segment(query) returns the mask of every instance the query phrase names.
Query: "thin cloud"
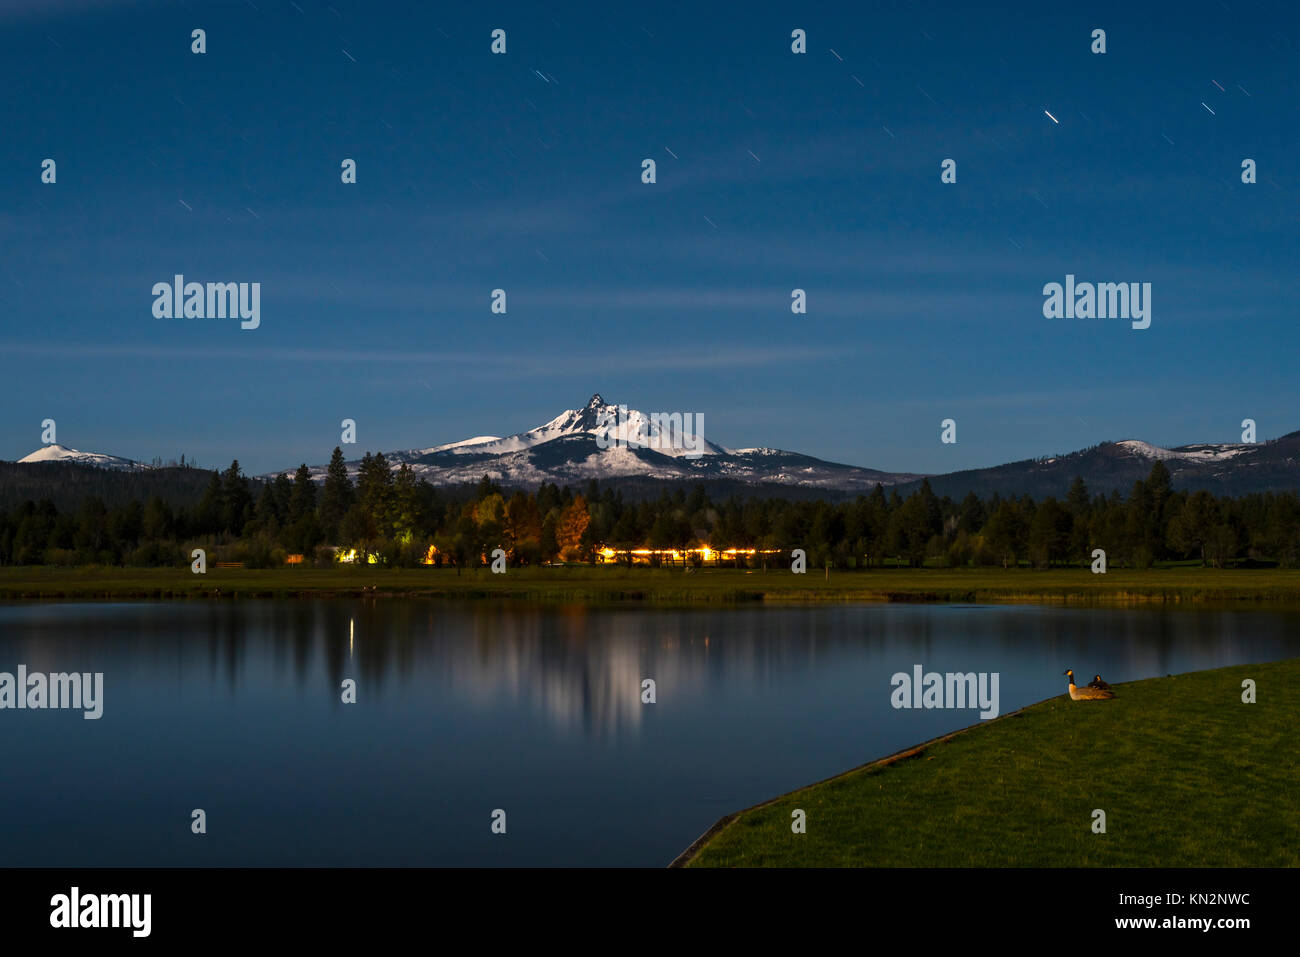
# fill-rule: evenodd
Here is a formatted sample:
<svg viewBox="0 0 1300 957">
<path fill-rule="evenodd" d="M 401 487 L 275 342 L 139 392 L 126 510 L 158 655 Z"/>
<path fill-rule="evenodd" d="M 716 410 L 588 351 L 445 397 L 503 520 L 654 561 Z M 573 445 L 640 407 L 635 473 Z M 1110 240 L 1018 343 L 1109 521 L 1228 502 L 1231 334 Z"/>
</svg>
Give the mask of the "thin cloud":
<svg viewBox="0 0 1300 957">
<path fill-rule="evenodd" d="M 608 354 L 572 355 L 512 354 L 488 351 L 474 352 L 440 352 L 405 350 L 301 349 L 275 347 L 213 348 L 81 343 L 73 344 L 3 342 L 0 348 L 6 355 L 38 356 L 64 359 L 81 358 L 159 359 L 206 361 L 216 359 L 330 364 L 473 365 L 481 367 L 480 374 L 553 376 L 559 373 L 586 373 L 608 362 Z M 705 343 L 697 349 L 635 354 L 619 357 L 621 369 L 650 370 L 734 368 L 788 365 L 843 356 L 843 349 L 824 348 L 740 347 L 718 344 L 716 352 Z"/>
</svg>

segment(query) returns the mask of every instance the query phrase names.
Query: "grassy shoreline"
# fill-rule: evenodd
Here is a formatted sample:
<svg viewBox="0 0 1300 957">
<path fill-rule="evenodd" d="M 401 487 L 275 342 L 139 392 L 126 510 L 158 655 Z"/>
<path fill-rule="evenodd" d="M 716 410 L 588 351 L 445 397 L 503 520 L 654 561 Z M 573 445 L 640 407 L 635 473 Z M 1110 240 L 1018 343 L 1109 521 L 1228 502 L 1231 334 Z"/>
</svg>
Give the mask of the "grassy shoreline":
<svg viewBox="0 0 1300 957">
<path fill-rule="evenodd" d="M 671 864 L 676 867 L 921 866 L 948 867 L 1199 867 L 1300 866 L 1300 767 L 1291 734 L 1300 721 L 1300 698 L 1286 694 L 1300 679 L 1300 658 L 1281 662 L 1237 666 L 1118 685 L 1114 702 L 1073 702 L 1062 695 L 917 746 L 724 817 Z M 1257 681 L 1258 704 L 1241 703 L 1243 678 Z M 805 810 L 807 833 L 791 833 L 792 810 Z M 1092 813 L 1098 807 L 1106 812 L 1107 832 L 1092 833 Z"/>
<path fill-rule="evenodd" d="M 1097 576 L 1085 569 L 881 569 L 865 571 L 811 570 L 802 576 L 774 568 L 765 572 L 724 569 L 697 570 L 575 566 L 513 568 L 500 576 L 483 569 L 456 574 L 452 569 L 391 569 L 368 567 L 248 569 L 211 569 L 202 577 L 184 569 L 0 567 L 0 600 L 352 597 L 413 597 L 448 600 L 516 600 L 540 602 L 636 602 L 691 605 L 702 604 L 845 602 L 1036 603 L 1075 604 L 1300 603 L 1300 569 L 1217 569 L 1190 567 L 1118 570 Z"/>
</svg>

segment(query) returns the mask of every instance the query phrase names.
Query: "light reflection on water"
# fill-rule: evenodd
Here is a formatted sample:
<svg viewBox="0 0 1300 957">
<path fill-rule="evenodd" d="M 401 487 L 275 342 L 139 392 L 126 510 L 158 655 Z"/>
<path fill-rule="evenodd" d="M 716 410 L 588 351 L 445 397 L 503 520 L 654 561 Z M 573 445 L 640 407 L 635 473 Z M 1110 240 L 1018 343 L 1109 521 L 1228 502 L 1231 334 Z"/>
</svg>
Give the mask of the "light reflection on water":
<svg viewBox="0 0 1300 957">
<path fill-rule="evenodd" d="M 893 710 L 889 676 L 911 670 L 999 672 L 1003 713 L 1063 691 L 1064 668 L 1117 681 L 1300 655 L 1300 614 L 1293 610 L 1072 609 L 1034 606 L 877 605 L 680 610 L 632 607 L 458 605 L 389 599 L 0 605 L 0 671 L 104 671 L 104 717 L 93 722 L 71 712 L 0 711 L 0 863 L 8 865 L 376 865 L 553 864 L 664 865 L 721 815 L 978 720 L 975 711 Z M 190 810 L 207 810 L 209 834 L 189 833 Z M 489 832 L 491 810 L 507 810 L 507 834 Z M 344 678 L 357 681 L 356 705 L 339 700 Z M 642 679 L 656 681 L 657 703 L 641 704 Z"/>
</svg>

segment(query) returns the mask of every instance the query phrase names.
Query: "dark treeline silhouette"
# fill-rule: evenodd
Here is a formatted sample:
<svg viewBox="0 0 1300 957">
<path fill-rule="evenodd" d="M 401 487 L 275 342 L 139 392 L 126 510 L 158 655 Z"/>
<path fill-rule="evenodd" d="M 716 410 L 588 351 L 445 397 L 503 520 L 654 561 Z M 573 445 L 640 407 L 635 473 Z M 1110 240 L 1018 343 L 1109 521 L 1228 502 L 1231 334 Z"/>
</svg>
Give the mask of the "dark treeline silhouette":
<svg viewBox="0 0 1300 957">
<path fill-rule="evenodd" d="M 132 470 L 116 470 L 66 462 L 17 463 L 0 461 L 0 512 L 12 512 L 28 500 L 35 502 L 49 500 L 61 511 L 74 511 L 88 498 L 98 498 L 110 507 L 127 504 L 133 500 L 147 501 L 155 495 L 173 506 L 194 504 L 201 498 L 211 473 L 192 464 Z"/>
<path fill-rule="evenodd" d="M 382 454 L 365 454 L 354 483 L 337 447 L 322 482 L 315 482 L 307 466 L 264 483 L 244 477 L 236 460 L 223 472 L 211 472 L 195 505 L 171 505 L 161 494 L 110 506 L 93 493 L 62 510 L 46 497 L 0 512 L 0 565 L 81 564 L 160 566 L 187 564 L 192 547 L 209 549 L 209 560 L 241 561 L 252 567 L 273 567 L 298 554 L 308 563 L 329 564 L 340 552 L 356 560 L 407 567 L 426 562 L 460 568 L 478 564 L 497 547 L 505 549 L 512 564 L 592 560 L 598 545 L 682 550 L 705 543 L 712 548 L 805 549 L 811 567 L 864 568 L 897 565 L 1087 566 L 1094 548 L 1104 549 L 1110 566 L 1146 567 L 1159 560 L 1192 560 L 1219 567 L 1246 560 L 1292 566 L 1300 555 L 1300 501 L 1295 492 L 1261 493 L 1234 498 L 1173 490 L 1168 469 L 1160 461 L 1127 494 L 1092 495 L 1078 477 L 1064 499 L 967 495 L 959 501 L 934 495 L 927 481 L 906 496 L 877 486 L 871 494 L 836 503 L 736 494 L 715 502 L 703 485 L 662 491 L 657 498 L 633 501 L 593 480 L 581 492 L 547 483 L 534 492 L 504 491 L 486 476 L 477 486 L 447 489 L 420 482 L 406 465 L 393 471 Z"/>
</svg>

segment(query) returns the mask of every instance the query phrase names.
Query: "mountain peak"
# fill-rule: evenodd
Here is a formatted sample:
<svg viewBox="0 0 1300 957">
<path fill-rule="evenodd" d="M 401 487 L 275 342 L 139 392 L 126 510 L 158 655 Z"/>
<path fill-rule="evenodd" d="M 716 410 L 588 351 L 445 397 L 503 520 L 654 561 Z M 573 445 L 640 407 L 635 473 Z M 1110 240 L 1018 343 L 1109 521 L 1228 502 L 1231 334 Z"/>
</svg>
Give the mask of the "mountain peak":
<svg viewBox="0 0 1300 957">
<path fill-rule="evenodd" d="M 588 410 L 593 409 L 602 409 L 606 407 L 607 403 L 599 393 L 594 393 L 584 408 Z"/>
<path fill-rule="evenodd" d="M 21 463 L 26 463 L 61 460 L 82 455 L 78 450 L 55 443 L 51 443 L 44 446 L 18 460 Z"/>
<path fill-rule="evenodd" d="M 19 464 L 26 464 L 52 462 L 62 462 L 120 469 L 131 469 L 144 467 L 130 459 L 99 453 L 81 451 L 55 443 L 51 443 L 42 447 L 18 460 Z"/>
</svg>

